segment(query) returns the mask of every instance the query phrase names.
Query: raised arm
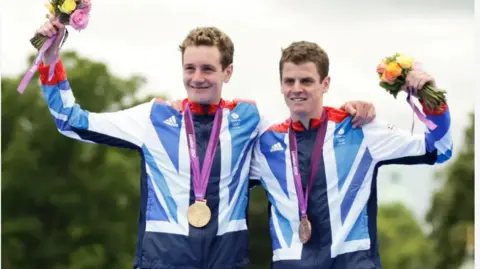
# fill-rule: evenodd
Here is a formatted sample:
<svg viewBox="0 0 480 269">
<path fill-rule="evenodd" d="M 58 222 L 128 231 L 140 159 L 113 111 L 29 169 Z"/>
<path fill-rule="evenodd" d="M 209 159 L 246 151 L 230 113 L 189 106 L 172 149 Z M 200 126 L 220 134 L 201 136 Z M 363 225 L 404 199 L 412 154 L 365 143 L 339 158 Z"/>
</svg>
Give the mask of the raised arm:
<svg viewBox="0 0 480 269">
<path fill-rule="evenodd" d="M 50 37 L 56 34 L 56 38 L 51 47 L 47 50 L 43 56 L 43 61 L 38 69 L 44 97 L 58 129 L 61 134 L 79 140 L 93 143 L 97 143 L 126 148 L 137 148 L 142 146 L 142 140 L 148 123 L 149 117 L 153 102 L 145 103 L 126 110 L 108 113 L 95 113 L 84 110 L 76 102 L 62 63 L 60 60 L 54 65 L 54 74 L 51 80 L 48 79 L 50 64 L 55 63 L 65 32 L 65 26 L 52 17 L 45 24 L 36 31 L 39 34 Z"/>
<path fill-rule="evenodd" d="M 48 81 L 48 76 L 49 66 L 42 64 L 39 67 L 40 79 L 42 86 L 43 94 L 56 125 L 60 133 L 66 136 L 83 141 L 97 143 L 126 148 L 136 148 L 141 146 L 153 101 L 136 106 L 132 108 L 116 112 L 104 113 L 94 113 L 83 109 L 77 104 L 68 80 L 67 79 L 63 65 L 61 61 L 56 63 L 54 75 L 52 80 Z"/>
<path fill-rule="evenodd" d="M 429 120 L 435 123 L 438 127 L 434 130 L 427 129 L 424 134 L 411 134 L 410 132 L 396 128 L 391 124 L 375 120 L 370 124 L 364 126 L 363 129 L 369 153 L 371 154 L 372 159 L 379 161 L 390 161 L 398 163 L 413 164 L 418 164 L 422 163 L 427 164 L 442 163 L 451 158 L 453 145 L 450 129 L 450 114 L 448 106 L 446 104 L 442 110 L 434 113 L 424 108 L 424 112 Z"/>
<path fill-rule="evenodd" d="M 438 111 L 431 111 L 419 100 L 428 119 L 438 126 L 433 130 L 428 128 L 424 134 L 418 135 L 413 135 L 409 132 L 395 128 L 390 124 L 383 122 L 375 121 L 370 124 L 363 127 L 369 152 L 373 159 L 380 161 L 389 161 L 395 163 L 415 164 L 422 163 L 431 164 L 438 163 L 442 163 L 450 159 L 452 155 L 453 143 L 450 129 L 451 127 L 451 121 L 449 108 L 446 103 Z M 415 89 L 421 89 L 427 83 L 435 84 L 433 77 L 422 71 L 417 71 L 406 77 L 406 81 L 409 86 L 416 85 Z"/>
</svg>

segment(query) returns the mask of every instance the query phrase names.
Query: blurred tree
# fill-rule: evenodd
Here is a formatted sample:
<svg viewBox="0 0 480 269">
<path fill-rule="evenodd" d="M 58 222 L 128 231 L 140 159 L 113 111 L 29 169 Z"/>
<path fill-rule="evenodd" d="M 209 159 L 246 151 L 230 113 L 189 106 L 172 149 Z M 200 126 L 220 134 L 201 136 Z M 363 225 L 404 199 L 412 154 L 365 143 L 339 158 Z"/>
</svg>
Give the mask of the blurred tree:
<svg viewBox="0 0 480 269">
<path fill-rule="evenodd" d="M 456 269 L 464 260 L 466 253 L 466 248 L 468 229 L 474 222 L 474 116 L 473 112 L 470 116 L 470 126 L 466 129 L 465 134 L 464 144 L 460 151 L 455 153 L 456 158 L 448 165 L 446 169 L 437 174 L 438 179 L 442 181 L 443 187 L 434 194 L 431 208 L 427 215 L 426 219 L 432 226 L 432 231 L 431 236 L 435 243 L 435 251 L 439 256 L 439 260 L 434 268 L 439 269 Z"/>
<path fill-rule="evenodd" d="M 250 244 L 250 253 L 251 265 L 248 269 L 259 269 L 270 268 L 270 264 L 273 254 L 271 250 L 272 249 L 268 219 L 268 201 L 263 186 L 260 186 L 253 189 L 250 193 L 249 220 Z"/>
<path fill-rule="evenodd" d="M 139 195 L 140 158 L 137 152 L 75 141 L 59 134 L 42 95 L 36 75 L 23 95 L 19 95 L 16 89 L 22 77 L 2 77 L 2 210 L 2 268 L 43 269 L 130 268 L 135 250 Z M 142 101 L 135 99 L 136 91 L 145 83 L 145 79 L 135 76 L 125 79 L 118 78 L 110 72 L 105 64 L 80 57 L 75 52 L 68 52 L 61 55 L 78 103 L 85 109 L 97 112 L 121 109 Z"/>
<path fill-rule="evenodd" d="M 394 269 L 419 269 L 432 268 L 434 261 L 434 256 L 432 244 L 428 239 L 412 213 L 407 207 L 400 203 L 379 205 L 378 216 L 378 231 L 380 255 L 383 268 Z"/>
</svg>

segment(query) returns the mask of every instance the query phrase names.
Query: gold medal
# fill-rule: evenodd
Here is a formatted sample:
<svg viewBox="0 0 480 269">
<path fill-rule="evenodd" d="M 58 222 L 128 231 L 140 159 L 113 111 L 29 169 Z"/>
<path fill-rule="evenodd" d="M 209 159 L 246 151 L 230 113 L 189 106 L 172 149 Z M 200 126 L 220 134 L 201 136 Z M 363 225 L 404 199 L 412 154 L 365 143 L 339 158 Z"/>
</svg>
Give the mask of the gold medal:
<svg viewBox="0 0 480 269">
<path fill-rule="evenodd" d="M 306 217 L 303 217 L 300 223 L 299 230 L 299 236 L 300 240 L 304 245 L 310 239 L 312 230 L 310 220 L 309 222 L 308 217 L 304 216 Z"/>
<path fill-rule="evenodd" d="M 206 226 L 210 220 L 211 216 L 211 212 L 209 208 L 206 203 L 206 200 L 200 200 L 202 201 L 197 201 L 188 208 L 187 217 L 189 223 L 193 226 L 198 228 Z"/>
</svg>

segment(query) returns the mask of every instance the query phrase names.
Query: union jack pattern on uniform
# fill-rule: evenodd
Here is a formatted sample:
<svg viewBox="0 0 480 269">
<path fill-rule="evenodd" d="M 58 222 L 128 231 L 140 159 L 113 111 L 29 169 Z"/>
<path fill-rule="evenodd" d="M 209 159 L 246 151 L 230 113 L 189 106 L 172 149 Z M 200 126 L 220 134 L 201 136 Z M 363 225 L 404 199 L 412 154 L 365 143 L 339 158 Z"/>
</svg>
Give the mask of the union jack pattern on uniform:
<svg viewBox="0 0 480 269">
<path fill-rule="evenodd" d="M 136 259 L 134 263 L 134 268 L 171 269 L 191 269 L 196 268 L 225 269 L 245 267 L 248 263 L 248 239 L 246 217 L 248 202 L 249 173 L 253 144 L 258 136 L 260 120 L 259 114 L 255 104 L 247 101 L 222 101 L 223 113 L 219 145 L 215 155 L 206 194 L 207 203 L 212 212 L 212 219 L 205 228 L 196 228 L 189 225 L 186 216 L 187 209 L 194 201 L 191 179 L 190 165 L 183 114 L 178 112 L 161 100 L 155 100 L 121 111 L 109 113 L 92 113 L 81 108 L 76 102 L 64 71 L 62 63 L 58 61 L 53 79 L 48 82 L 48 66 L 40 65 L 39 70 L 43 93 L 59 132 L 66 136 L 82 141 L 134 149 L 142 156 L 141 198 Z M 203 106 L 192 104 L 195 132 L 199 154 L 202 160 L 210 134 L 215 106 Z"/>
<path fill-rule="evenodd" d="M 259 179 L 266 190 L 270 204 L 270 231 L 272 239 L 273 257 L 272 268 L 279 269 L 321 268 L 326 269 L 352 269 L 381 268 L 378 252 L 376 229 L 377 202 L 376 177 L 378 167 L 385 164 L 426 164 L 443 163 L 452 156 L 452 139 L 450 131 L 450 113 L 446 105 L 437 113 L 431 113 L 424 108 L 427 117 L 438 126 L 434 131 L 427 130 L 425 134 L 417 135 L 395 128 L 390 124 L 376 120 L 360 128 L 352 129 L 351 118 L 345 112 L 326 107 L 328 119 L 323 151 L 308 202 L 307 213 L 312 225 L 312 237 L 305 245 L 300 242 L 298 232 L 300 222 L 299 205 L 293 177 L 288 136 L 289 120 L 281 124 L 275 125 L 261 135 L 254 149 L 254 157 L 250 177 Z M 320 122 L 313 120 L 311 124 L 313 128 L 305 130 L 299 122 L 293 123 L 298 145 L 299 163 L 302 176 L 303 188 L 305 189 L 315 137 Z"/>
</svg>

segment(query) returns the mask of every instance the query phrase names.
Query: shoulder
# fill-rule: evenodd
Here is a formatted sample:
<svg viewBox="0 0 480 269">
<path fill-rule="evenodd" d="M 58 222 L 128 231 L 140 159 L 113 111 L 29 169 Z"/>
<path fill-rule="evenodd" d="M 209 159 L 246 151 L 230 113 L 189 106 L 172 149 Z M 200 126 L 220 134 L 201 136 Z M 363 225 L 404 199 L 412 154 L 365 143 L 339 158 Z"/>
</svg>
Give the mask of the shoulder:
<svg viewBox="0 0 480 269">
<path fill-rule="evenodd" d="M 325 106 L 324 107 L 324 108 L 327 112 L 329 122 L 330 121 L 332 121 L 336 123 L 340 123 L 342 122 L 350 116 L 348 113 L 343 110 L 338 109 L 336 108 Z"/>
<path fill-rule="evenodd" d="M 255 107 L 257 106 L 255 101 L 246 99 L 241 99 L 235 98 L 237 99 L 229 100 L 225 100 L 224 103 L 224 107 L 229 109 L 232 110 L 236 108 L 237 106 L 242 105 L 252 105 Z"/>
<path fill-rule="evenodd" d="M 266 131 L 270 131 L 280 133 L 287 133 L 289 127 L 290 121 L 291 120 L 287 119 L 286 120 L 280 123 L 278 123 L 274 124 L 269 127 L 268 127 Z"/>
</svg>

